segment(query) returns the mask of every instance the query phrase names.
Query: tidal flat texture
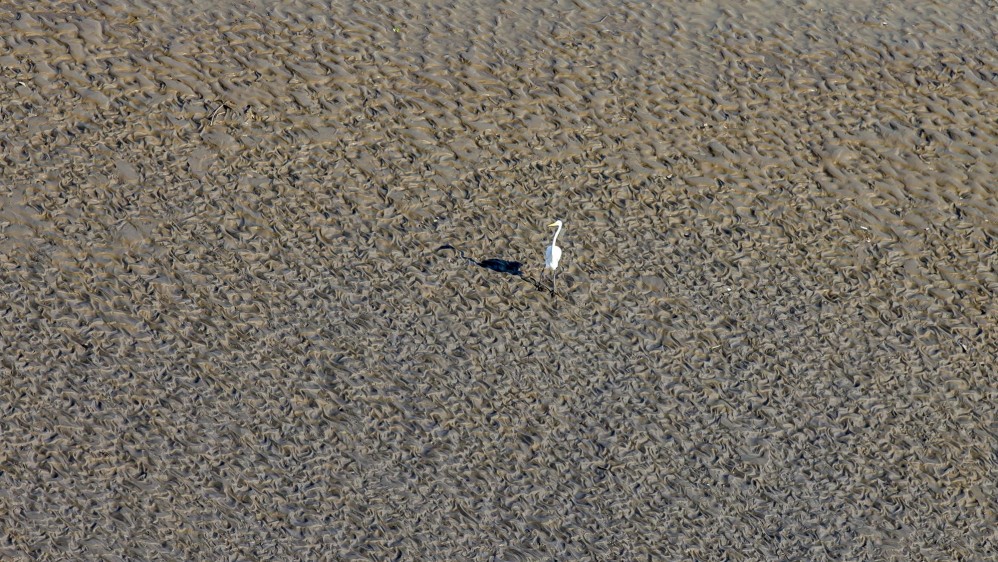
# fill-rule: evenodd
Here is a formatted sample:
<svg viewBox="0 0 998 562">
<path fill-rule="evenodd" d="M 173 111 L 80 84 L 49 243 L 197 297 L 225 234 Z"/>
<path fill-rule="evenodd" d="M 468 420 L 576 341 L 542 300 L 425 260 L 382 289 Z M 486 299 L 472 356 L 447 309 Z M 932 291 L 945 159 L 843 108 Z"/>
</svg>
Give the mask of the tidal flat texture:
<svg viewBox="0 0 998 562">
<path fill-rule="evenodd" d="M 446 2 L 0 1 L 0 560 L 699 560 L 996 560 L 998 553 L 998 14 L 993 0 L 887 2 L 867 0 Z M 565 220 L 556 295 L 542 259 L 556 219 Z M 519 276 L 473 264 L 477 262 L 522 264 Z"/>
</svg>

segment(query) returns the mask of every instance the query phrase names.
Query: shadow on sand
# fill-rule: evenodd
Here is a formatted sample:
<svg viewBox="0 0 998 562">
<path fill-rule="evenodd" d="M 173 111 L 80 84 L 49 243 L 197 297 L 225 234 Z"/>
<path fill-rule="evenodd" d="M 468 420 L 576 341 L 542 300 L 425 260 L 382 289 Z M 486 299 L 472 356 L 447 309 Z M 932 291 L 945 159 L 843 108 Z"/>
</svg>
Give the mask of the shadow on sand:
<svg viewBox="0 0 998 562">
<path fill-rule="evenodd" d="M 519 277 L 532 285 L 539 290 L 546 291 L 550 291 L 551 289 L 542 285 L 534 279 L 525 275 L 521 270 L 522 262 L 494 258 L 478 261 L 466 256 L 463 251 L 456 248 L 448 244 L 440 247 L 435 251 L 452 250 L 458 252 L 460 257 L 477 266 L 497 272 Z"/>
</svg>

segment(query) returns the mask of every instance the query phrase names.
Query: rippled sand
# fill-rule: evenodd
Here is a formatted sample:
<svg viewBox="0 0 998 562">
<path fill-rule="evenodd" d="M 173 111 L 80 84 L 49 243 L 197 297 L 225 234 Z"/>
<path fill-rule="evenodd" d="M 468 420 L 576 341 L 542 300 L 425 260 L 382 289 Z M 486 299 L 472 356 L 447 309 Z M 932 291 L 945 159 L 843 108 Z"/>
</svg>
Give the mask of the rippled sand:
<svg viewBox="0 0 998 562">
<path fill-rule="evenodd" d="M 998 22 L 993 2 L 796 1 L 623 3 L 571 2 L 236 3 L 2 2 L 0 15 L 0 558 L 6 560 L 984 560 L 998 556 L 998 312 L 998 120 Z M 566 220 L 557 296 L 544 289 L 543 253 L 554 218 Z M 523 278 L 472 266 L 445 243 L 473 258 L 521 261 Z"/>
</svg>

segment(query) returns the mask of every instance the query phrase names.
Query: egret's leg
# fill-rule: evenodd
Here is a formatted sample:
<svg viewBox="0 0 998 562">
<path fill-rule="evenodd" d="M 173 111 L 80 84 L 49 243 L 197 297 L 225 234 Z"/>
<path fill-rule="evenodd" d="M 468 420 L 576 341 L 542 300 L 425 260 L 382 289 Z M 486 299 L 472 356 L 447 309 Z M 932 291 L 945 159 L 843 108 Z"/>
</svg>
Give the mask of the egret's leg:
<svg viewBox="0 0 998 562">
<path fill-rule="evenodd" d="M 552 270 L 553 278 L 553 283 L 552 294 L 554 295 L 556 292 L 556 286 L 557 274 L 556 270 Z"/>
</svg>

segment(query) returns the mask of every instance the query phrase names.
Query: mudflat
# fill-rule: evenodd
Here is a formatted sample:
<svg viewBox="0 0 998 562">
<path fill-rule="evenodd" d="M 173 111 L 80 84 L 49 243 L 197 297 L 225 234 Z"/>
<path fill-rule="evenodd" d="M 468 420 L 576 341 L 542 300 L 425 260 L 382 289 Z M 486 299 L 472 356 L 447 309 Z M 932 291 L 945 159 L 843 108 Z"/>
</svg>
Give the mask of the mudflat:
<svg viewBox="0 0 998 562">
<path fill-rule="evenodd" d="M 95 2 L 0 2 L 0 558 L 7 560 L 981 560 L 998 558 L 998 312 L 998 86 L 998 14 L 987 1 L 511 2 Z M 564 220 L 556 293 L 542 264 L 555 219 Z"/>
</svg>

